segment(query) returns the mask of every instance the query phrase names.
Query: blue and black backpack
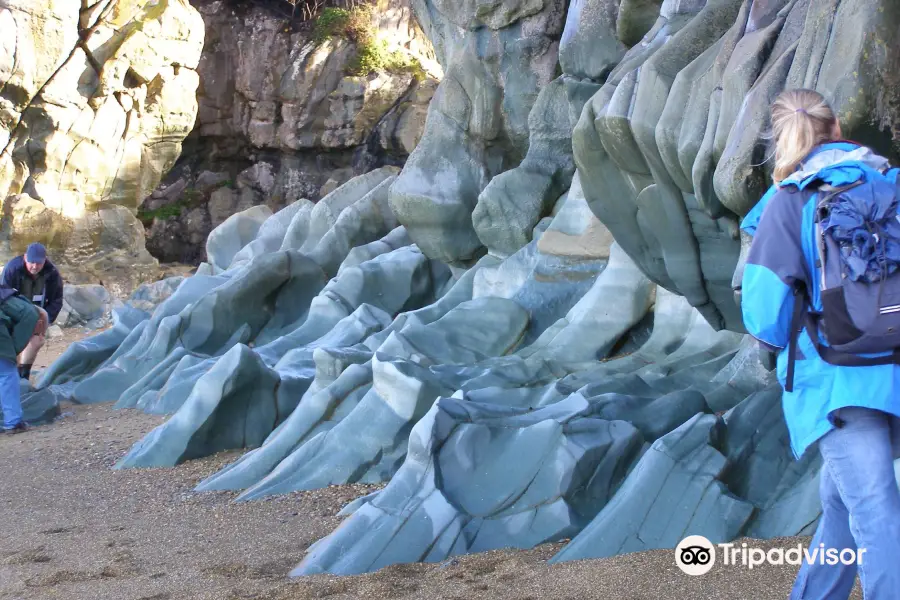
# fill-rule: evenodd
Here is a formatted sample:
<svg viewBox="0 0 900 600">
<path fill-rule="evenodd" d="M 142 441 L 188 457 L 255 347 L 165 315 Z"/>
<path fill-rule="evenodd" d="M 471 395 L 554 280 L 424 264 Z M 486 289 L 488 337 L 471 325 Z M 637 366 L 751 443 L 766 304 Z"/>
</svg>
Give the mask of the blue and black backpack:
<svg viewBox="0 0 900 600">
<path fill-rule="evenodd" d="M 896 181 L 883 172 L 864 168 L 856 181 L 835 187 L 822 181 L 813 182 L 810 187 L 815 190 L 815 229 L 818 281 L 811 284 L 818 286 L 822 308 L 820 313 L 807 310 L 812 304 L 803 283 L 796 286 L 788 359 L 786 390 L 792 391 L 798 337 L 804 326 L 821 358 L 827 363 L 844 366 L 900 365 L 900 195 Z"/>
</svg>

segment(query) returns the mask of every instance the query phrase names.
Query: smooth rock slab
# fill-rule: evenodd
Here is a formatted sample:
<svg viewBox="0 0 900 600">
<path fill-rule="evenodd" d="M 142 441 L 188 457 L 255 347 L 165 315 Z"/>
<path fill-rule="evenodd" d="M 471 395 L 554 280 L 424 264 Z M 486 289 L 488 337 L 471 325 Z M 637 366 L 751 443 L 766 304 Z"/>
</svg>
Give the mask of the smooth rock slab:
<svg viewBox="0 0 900 600">
<path fill-rule="evenodd" d="M 57 322 L 64 327 L 71 327 L 82 325 L 92 329 L 101 328 L 104 324 L 104 317 L 108 317 L 113 300 L 108 291 L 102 285 L 65 285 L 64 290 L 64 296 L 63 305 L 57 318 Z"/>
<path fill-rule="evenodd" d="M 723 480 L 733 492 L 753 503 L 759 509 L 747 525 L 747 535 L 764 539 L 778 536 L 811 535 L 821 514 L 821 502 L 819 496 L 819 473 L 821 466 L 821 456 L 814 447 L 799 460 L 795 459 L 790 449 L 788 432 L 783 416 L 780 385 L 775 382 L 748 397 L 723 416 L 728 428 L 722 446 L 732 465 L 730 472 Z"/>
<path fill-rule="evenodd" d="M 430 104 L 423 135 L 391 190 L 390 207 L 411 238 L 428 256 L 457 266 L 471 266 L 484 252 L 473 222 L 473 211 L 482 192 L 496 175 L 523 161 L 529 147 L 529 116 L 541 91 L 557 77 L 558 39 L 563 29 L 566 3 L 560 0 L 518 0 L 499 2 L 460 2 L 444 0 L 414 0 L 410 3 L 444 68 L 444 76 Z M 516 235 L 507 237 L 498 229 L 501 239 L 513 236 L 513 247 L 530 229 L 526 222 L 539 220 L 532 214 L 517 220 Z M 550 132 L 549 138 L 567 153 L 565 140 Z M 554 186 L 544 176 L 535 178 L 548 191 Z M 549 193 L 550 203 L 559 196 Z M 550 103 L 548 114 L 557 108 Z"/>
<path fill-rule="evenodd" d="M 725 542 L 735 538 L 752 515 L 753 505 L 732 495 L 719 479 L 727 466 L 727 459 L 715 448 L 722 433 L 722 422 L 714 416 L 698 414 L 674 431 L 656 441 L 643 457 L 610 502 L 584 530 L 551 559 L 550 563 L 591 558 L 601 558 L 626 553 L 662 548 L 673 548 L 687 535 L 703 535 L 713 543 Z"/>
<path fill-rule="evenodd" d="M 414 247 L 403 247 L 342 271 L 313 301 L 309 319 L 294 330 L 265 345 L 254 348 L 239 343 L 224 355 L 203 359 L 184 348 L 177 348 L 122 394 L 121 404 L 139 406 L 154 412 L 164 409 L 177 410 L 173 418 L 134 447 L 119 466 L 170 466 L 194 456 L 223 449 L 259 446 L 279 424 L 292 414 L 316 376 L 315 352 L 327 349 L 338 350 L 358 345 L 391 322 L 391 316 L 410 302 L 419 304 L 431 295 L 432 276 L 428 263 Z M 264 411 L 266 418 L 241 413 L 210 420 L 210 415 L 228 412 L 237 400 L 233 396 L 247 392 L 243 379 L 232 379 L 229 369 L 238 371 L 241 377 L 258 383 L 252 393 L 261 394 L 256 401 L 272 407 L 274 418 Z M 298 445 L 306 432 L 292 428 Z M 358 304 L 351 315 L 342 311 Z M 255 433 L 251 436 L 245 433 L 248 427 Z M 264 410 L 254 405 L 252 410 Z"/>
<path fill-rule="evenodd" d="M 472 214 L 472 223 L 481 242 L 495 255 L 508 256 L 531 241 L 531 231 L 542 217 L 548 214 L 554 203 L 570 185 L 575 171 L 574 162 L 571 155 L 571 133 L 565 87 L 561 77 L 543 87 L 529 116 L 529 143 L 528 154 L 519 166 L 496 176 L 481 193 Z"/>
<path fill-rule="evenodd" d="M 315 366 L 315 377 L 294 411 L 266 440 L 262 446 L 247 453 L 238 460 L 200 483 L 197 490 L 239 490 L 251 487 L 271 473 L 291 452 L 316 435 L 332 428 L 354 410 L 371 388 L 373 379 L 371 361 L 375 352 L 392 333 L 413 325 L 423 326 L 438 320 L 455 307 L 472 299 L 473 282 L 477 269 L 473 268 L 464 273 L 440 299 L 425 307 L 400 314 L 384 329 L 368 337 L 363 344 L 339 346 L 335 344 L 323 344 L 320 337 L 313 345 L 312 355 Z M 339 274 L 373 265 L 370 259 L 360 263 L 349 259 Z M 330 318 L 325 313 L 313 313 L 313 322 L 320 324 Z M 393 251 L 388 244 L 379 242 L 383 247 L 378 251 L 387 254 Z M 340 322 L 325 338 L 334 336 L 335 329 L 340 330 Z M 399 286 L 391 285 L 385 289 L 396 290 Z M 259 348 L 264 356 L 268 354 L 266 348 Z"/>
<path fill-rule="evenodd" d="M 624 421 L 609 421 L 587 416 L 591 405 L 580 397 L 575 396 L 535 411 L 474 403 L 458 398 L 442 398 L 412 430 L 406 461 L 388 486 L 352 514 L 336 531 L 310 548 L 307 558 L 290 574 L 296 576 L 325 572 L 342 575 L 369 572 L 397 562 L 440 561 L 449 556 L 504 547 L 527 548 L 573 534 L 607 498 L 643 445 L 642 435 Z"/>
<path fill-rule="evenodd" d="M 272 216 L 272 211 L 266 205 L 260 205 L 232 215 L 223 223 L 211 232 L 206 244 L 207 260 L 217 273 L 227 269 L 235 257 L 244 247 L 255 239 L 260 229 L 267 219 Z"/>
<path fill-rule="evenodd" d="M 127 306 L 113 311 L 113 326 L 105 331 L 74 343 L 40 375 L 36 383 L 36 389 L 42 389 L 52 384 L 64 384 L 68 382 L 78 381 L 87 377 L 99 366 L 112 356 L 130 334 L 142 325 L 150 316 L 143 311 Z"/>
<path fill-rule="evenodd" d="M 170 297 L 180 286 L 186 278 L 183 276 L 173 276 L 159 281 L 143 284 L 136 289 L 129 298 L 127 304 L 144 311 L 150 313 L 160 304 Z"/>
<path fill-rule="evenodd" d="M 486 257 L 485 264 L 476 273 L 473 290 L 474 297 L 499 297 L 512 299 L 530 313 L 530 324 L 523 343 L 529 345 L 571 309 L 600 278 L 607 267 L 607 261 L 603 259 L 593 260 L 583 260 L 554 256 L 538 251 L 538 241 L 534 240 L 507 259 L 492 266 L 486 263 L 490 260 L 499 260 L 492 256 Z"/>
<path fill-rule="evenodd" d="M 200 483 L 196 491 L 229 490 L 239 490 L 251 487 L 271 473 L 303 442 L 333 427 L 353 409 L 371 388 L 372 372 L 369 364 L 347 366 L 334 382 L 314 394 L 304 395 L 297 408 L 264 442 L 260 448 L 250 450 L 238 460 Z"/>
<path fill-rule="evenodd" d="M 517 353 L 524 358 L 540 358 L 562 369 L 576 370 L 584 365 L 594 365 L 598 359 L 606 357 L 617 341 L 648 312 L 651 306 L 653 285 L 616 243 L 610 249 L 610 259 L 604 271 L 591 282 L 591 286 L 565 315 L 543 331 L 533 344 Z"/>
<path fill-rule="evenodd" d="M 293 250 L 260 256 L 229 274 L 212 277 L 191 277 L 156 311 L 139 337 L 131 333 L 132 342 L 124 341 L 114 356 L 90 377 L 80 382 L 74 393 L 77 401 L 87 403 L 117 399 L 123 392 L 166 360 L 179 348 L 202 357 L 221 356 L 237 343 L 246 343 L 254 339 L 271 318 L 281 287 L 295 275 L 304 275 L 311 286 L 322 284 L 320 271 L 303 269 L 305 258 Z"/>
<path fill-rule="evenodd" d="M 30 384 L 24 380 L 20 380 L 20 395 L 24 421 L 30 425 L 37 425 L 50 422 L 60 414 L 60 405 L 61 395 L 54 390 L 50 389 L 35 391 L 31 388 Z M 0 409 L 0 419 L 2 419 L 2 409 Z"/>
<path fill-rule="evenodd" d="M 427 326 L 412 322 L 399 331 L 392 332 L 379 347 L 371 362 L 372 386 L 345 417 L 333 426 L 305 440 L 269 474 L 239 496 L 238 500 L 248 500 L 279 493 L 316 488 L 336 483 L 379 482 L 390 478 L 403 462 L 411 429 L 439 397 L 454 392 L 427 368 L 431 364 L 465 364 L 510 352 L 519 341 L 528 323 L 527 313 L 512 301 L 496 298 L 485 298 L 461 303 Z M 306 412 L 301 400 L 300 410 Z"/>
<path fill-rule="evenodd" d="M 244 345 L 238 345 L 225 354 L 195 385 L 188 400 L 171 419 L 151 432 L 117 463 L 116 468 L 170 466 L 186 460 L 205 456 L 227 449 L 258 446 L 277 424 L 278 414 L 275 401 L 275 395 L 278 376 L 261 362 L 256 354 Z"/>
<path fill-rule="evenodd" d="M 610 255 L 610 248 L 614 241 L 610 232 L 590 210 L 581 187 L 580 176 L 576 173 L 561 207 L 553 216 L 550 223 L 538 242 L 538 250 L 545 254 L 585 259 L 595 258 L 608 259 Z"/>
</svg>

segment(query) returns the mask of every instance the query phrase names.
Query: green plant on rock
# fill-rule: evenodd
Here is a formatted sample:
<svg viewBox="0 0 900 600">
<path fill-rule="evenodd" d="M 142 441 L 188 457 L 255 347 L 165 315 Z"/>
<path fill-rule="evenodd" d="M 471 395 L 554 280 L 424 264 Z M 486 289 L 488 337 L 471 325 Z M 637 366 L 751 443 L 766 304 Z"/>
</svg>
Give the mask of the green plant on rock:
<svg viewBox="0 0 900 600">
<path fill-rule="evenodd" d="M 203 200 L 203 194 L 199 190 L 193 189 L 186 189 L 182 194 L 181 199 L 181 203 L 186 207 L 192 207 L 198 203 Z"/>
<path fill-rule="evenodd" d="M 373 7 L 366 5 L 361 5 L 349 10 L 338 8 L 326 8 L 317 19 L 313 32 L 313 39 L 315 43 L 321 43 L 334 37 L 340 37 L 362 45 L 370 43 L 375 39 L 374 14 Z"/>
<path fill-rule="evenodd" d="M 355 43 L 357 47 L 356 56 L 348 66 L 347 74 L 357 76 L 365 76 L 373 72 L 410 73 L 421 82 L 425 77 L 425 72 L 420 62 L 415 58 L 399 50 L 389 52 L 386 40 L 378 39 L 374 24 L 374 8 L 369 5 L 359 5 L 350 10 L 338 8 L 328 8 L 322 11 L 316 22 L 313 33 L 313 41 L 318 44 L 335 37 L 343 38 Z"/>
<path fill-rule="evenodd" d="M 370 43 L 357 45 L 357 55 L 348 67 L 348 74 L 358 76 L 365 76 L 374 72 L 384 72 L 396 74 L 411 73 L 417 80 L 421 81 L 425 79 L 425 71 L 418 59 L 400 50 L 389 51 L 386 40 L 375 40 Z"/>
<path fill-rule="evenodd" d="M 373 42 L 364 44 L 358 44 L 356 56 L 348 66 L 348 74 L 358 76 L 365 76 L 372 72 L 380 72 L 386 70 L 385 65 L 387 61 L 387 54 L 386 45 L 383 40 L 377 40 Z"/>
<path fill-rule="evenodd" d="M 411 73 L 415 79 L 420 82 L 426 80 L 426 72 L 420 61 L 414 56 L 399 50 L 395 50 L 389 54 L 389 59 L 386 65 L 386 71 L 393 73 Z"/>
<path fill-rule="evenodd" d="M 147 210 L 143 208 L 139 208 L 136 215 L 139 221 L 146 226 L 150 226 L 155 219 L 165 220 L 171 218 L 177 218 L 186 210 L 190 210 L 199 206 L 206 202 L 207 198 L 200 190 L 191 188 L 185 190 L 181 195 L 177 201 L 162 206 L 153 210 Z M 219 187 L 232 182 L 228 180 L 219 185 Z"/>
<path fill-rule="evenodd" d="M 338 8 L 326 8 L 316 20 L 313 32 L 313 39 L 315 43 L 320 44 L 333 37 L 338 37 L 343 36 L 347 28 L 350 18 L 350 11 Z"/>
<path fill-rule="evenodd" d="M 186 206 L 181 201 L 174 203 L 165 205 L 154 210 L 147 210 L 143 208 L 139 208 L 137 212 L 137 218 L 146 226 L 150 225 L 157 218 L 163 220 L 180 216 Z"/>
</svg>

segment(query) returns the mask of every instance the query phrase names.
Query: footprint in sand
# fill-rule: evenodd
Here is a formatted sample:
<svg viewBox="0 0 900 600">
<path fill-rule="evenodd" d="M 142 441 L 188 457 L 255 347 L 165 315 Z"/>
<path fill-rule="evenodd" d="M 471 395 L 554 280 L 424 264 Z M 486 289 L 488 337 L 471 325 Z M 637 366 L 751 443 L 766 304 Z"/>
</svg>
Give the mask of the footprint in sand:
<svg viewBox="0 0 900 600">
<path fill-rule="evenodd" d="M 49 535 L 53 535 L 72 532 L 76 531 L 76 528 L 73 526 L 66 526 L 62 527 L 58 527 L 44 530 L 39 533 Z"/>
<path fill-rule="evenodd" d="M 12 552 L 7 555 L 3 562 L 8 565 L 22 565 L 34 563 L 46 563 L 51 561 L 51 556 L 45 552 L 44 546 L 40 546 L 35 548 Z"/>
</svg>

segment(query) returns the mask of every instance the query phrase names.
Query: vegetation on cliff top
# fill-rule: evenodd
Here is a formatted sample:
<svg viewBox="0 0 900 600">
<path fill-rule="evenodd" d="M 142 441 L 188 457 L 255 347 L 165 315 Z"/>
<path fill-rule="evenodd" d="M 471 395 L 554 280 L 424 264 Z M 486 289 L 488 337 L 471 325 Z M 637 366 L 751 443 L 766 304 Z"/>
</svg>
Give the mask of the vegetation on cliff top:
<svg viewBox="0 0 900 600">
<path fill-rule="evenodd" d="M 334 37 L 346 39 L 357 45 L 357 55 L 348 67 L 348 75 L 364 76 L 374 72 L 410 73 L 419 80 L 425 79 L 425 72 L 420 62 L 414 57 L 400 50 L 390 51 L 386 40 L 379 39 L 376 32 L 374 8 L 370 5 L 361 4 L 351 9 L 333 8 L 325 8 L 316 20 L 313 32 L 313 41 L 318 44 Z"/>
<path fill-rule="evenodd" d="M 263 6 L 278 13 L 294 22 L 309 23 L 314 21 L 321 15 L 322 11 L 330 8 L 351 9 L 369 0 L 248 0 L 254 4 Z M 242 3 L 247 0 L 235 0 Z"/>
</svg>

